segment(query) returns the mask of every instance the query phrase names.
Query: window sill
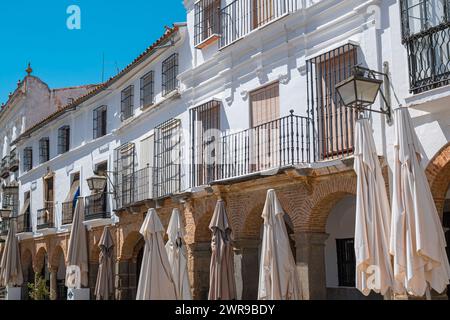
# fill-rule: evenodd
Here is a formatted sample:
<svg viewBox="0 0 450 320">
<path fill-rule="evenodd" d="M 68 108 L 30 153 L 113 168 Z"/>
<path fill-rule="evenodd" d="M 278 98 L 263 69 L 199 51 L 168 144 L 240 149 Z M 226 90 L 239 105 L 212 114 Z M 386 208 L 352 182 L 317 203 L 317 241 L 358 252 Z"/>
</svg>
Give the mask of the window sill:
<svg viewBox="0 0 450 320">
<path fill-rule="evenodd" d="M 195 46 L 196 49 L 200 49 L 200 50 L 205 48 L 216 42 L 220 39 L 220 35 L 218 34 L 212 34 L 212 35 L 205 39 Z"/>
</svg>

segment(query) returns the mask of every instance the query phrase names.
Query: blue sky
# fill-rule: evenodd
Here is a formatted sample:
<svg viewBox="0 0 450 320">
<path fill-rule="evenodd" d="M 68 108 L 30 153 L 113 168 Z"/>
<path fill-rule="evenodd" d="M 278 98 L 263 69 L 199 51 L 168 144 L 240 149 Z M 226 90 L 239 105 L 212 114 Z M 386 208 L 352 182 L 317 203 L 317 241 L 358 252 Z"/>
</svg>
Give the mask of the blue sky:
<svg viewBox="0 0 450 320">
<path fill-rule="evenodd" d="M 0 102 L 6 102 L 9 93 L 15 90 L 17 81 L 25 76 L 25 71 L 28 61 L 32 63 L 33 74 L 41 78 L 52 88 L 102 82 L 102 57 L 105 56 L 105 80 L 116 73 L 117 68 L 122 69 L 159 37 L 163 34 L 165 25 L 171 26 L 173 22 L 183 22 L 187 19 L 182 0 L 166 0 L 162 1 L 150 0 L 23 0 L 19 1 L 0 1 Z M 66 23 L 69 16 L 66 11 L 70 5 L 77 5 L 81 10 L 81 30 L 68 30 Z"/>
</svg>

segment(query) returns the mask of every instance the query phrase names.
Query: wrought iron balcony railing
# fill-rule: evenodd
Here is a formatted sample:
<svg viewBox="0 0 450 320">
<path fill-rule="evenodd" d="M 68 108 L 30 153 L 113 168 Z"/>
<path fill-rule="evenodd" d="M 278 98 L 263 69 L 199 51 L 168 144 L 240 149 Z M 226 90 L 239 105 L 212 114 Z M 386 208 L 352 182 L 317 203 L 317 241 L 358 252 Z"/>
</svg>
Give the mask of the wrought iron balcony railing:
<svg viewBox="0 0 450 320">
<path fill-rule="evenodd" d="M 18 228 L 17 232 L 20 233 L 28 233 L 32 232 L 32 227 L 31 220 L 29 212 L 26 213 L 18 216 L 17 221 L 17 226 Z"/>
<path fill-rule="evenodd" d="M 45 204 L 45 208 L 41 209 L 37 211 L 37 229 L 39 230 L 51 228 L 54 228 L 55 224 L 54 223 L 54 206 L 53 202 L 48 202 Z"/>
<path fill-rule="evenodd" d="M 70 201 L 68 202 L 62 203 L 62 224 L 65 225 L 71 224 L 73 221 L 74 212 L 75 208 L 74 205 L 74 201 Z"/>
<path fill-rule="evenodd" d="M 100 219 L 105 219 L 110 218 L 110 213 L 108 210 L 108 206 L 107 201 L 108 197 L 108 193 L 102 193 L 98 194 L 92 195 L 85 198 L 85 221 Z"/>
<path fill-rule="evenodd" d="M 220 46 L 222 47 L 226 46 L 243 37 L 250 32 L 263 26 L 287 14 L 299 10 L 302 6 L 302 0 L 236 0 L 220 10 L 220 31 L 221 35 Z"/>
<path fill-rule="evenodd" d="M 116 190 L 118 193 L 116 196 L 116 205 L 119 209 L 139 203 L 143 201 L 150 200 L 153 198 L 153 167 L 148 166 L 131 174 L 123 175 L 121 181 L 120 185 L 116 185 Z"/>
</svg>

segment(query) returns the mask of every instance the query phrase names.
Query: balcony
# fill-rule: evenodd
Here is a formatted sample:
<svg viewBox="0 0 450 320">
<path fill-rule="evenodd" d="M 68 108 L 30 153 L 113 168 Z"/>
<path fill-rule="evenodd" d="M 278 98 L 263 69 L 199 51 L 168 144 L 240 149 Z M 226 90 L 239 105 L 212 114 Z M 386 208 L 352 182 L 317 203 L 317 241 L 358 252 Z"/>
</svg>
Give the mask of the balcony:
<svg viewBox="0 0 450 320">
<path fill-rule="evenodd" d="M 107 203 L 108 193 L 102 193 L 100 194 L 93 195 L 85 198 L 85 221 L 95 220 L 100 219 L 110 219 L 110 212 L 108 212 Z"/>
<path fill-rule="evenodd" d="M 10 173 L 9 168 L 9 156 L 5 156 L 2 160 L 0 164 L 0 176 L 5 179 L 9 176 Z"/>
<path fill-rule="evenodd" d="M 9 168 L 10 172 L 14 172 L 18 170 L 19 168 L 19 161 L 17 153 L 17 152 L 15 149 L 10 152 L 9 161 Z"/>
<path fill-rule="evenodd" d="M 17 223 L 18 228 L 17 232 L 20 234 L 21 233 L 30 233 L 32 232 L 32 228 L 30 216 L 29 212 L 26 213 L 18 216 Z"/>
<path fill-rule="evenodd" d="M 116 196 L 116 204 L 119 209 L 139 204 L 153 199 L 153 188 L 152 184 L 153 180 L 153 172 L 154 168 L 149 166 L 128 175 L 122 176 L 121 183 L 115 186 L 118 193 Z"/>
<path fill-rule="evenodd" d="M 37 211 L 37 228 L 38 230 L 49 229 L 54 228 L 55 224 L 54 223 L 54 207 L 53 202 L 47 202 L 44 208 Z"/>
<path fill-rule="evenodd" d="M 294 12 L 302 8 L 303 0 L 236 0 L 220 10 L 220 35 L 221 33 L 220 47 L 224 47 L 240 39 L 254 30 L 262 27 L 277 19 L 282 17 L 287 14 Z"/>
</svg>

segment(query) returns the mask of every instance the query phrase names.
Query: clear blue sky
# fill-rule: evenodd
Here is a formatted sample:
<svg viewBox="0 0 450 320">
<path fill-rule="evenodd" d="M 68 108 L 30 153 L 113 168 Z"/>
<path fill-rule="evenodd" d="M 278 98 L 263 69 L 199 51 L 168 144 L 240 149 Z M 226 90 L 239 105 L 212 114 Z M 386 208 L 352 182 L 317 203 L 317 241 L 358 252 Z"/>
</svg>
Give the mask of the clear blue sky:
<svg viewBox="0 0 450 320">
<path fill-rule="evenodd" d="M 164 25 L 170 26 L 175 22 L 185 22 L 186 15 L 182 0 L 66 0 L 35 0 L 5 1 L 1 0 L 0 5 L 0 103 L 7 101 L 8 93 L 14 91 L 18 80 L 23 79 L 28 60 L 32 63 L 33 74 L 45 81 L 51 88 L 96 83 L 100 83 L 102 79 L 102 55 L 105 54 L 105 79 L 115 74 L 117 69 L 122 69 L 164 33 Z M 78 5 L 81 10 L 81 30 L 68 30 L 66 22 L 69 15 L 65 12 L 70 5 Z"/>
</svg>

